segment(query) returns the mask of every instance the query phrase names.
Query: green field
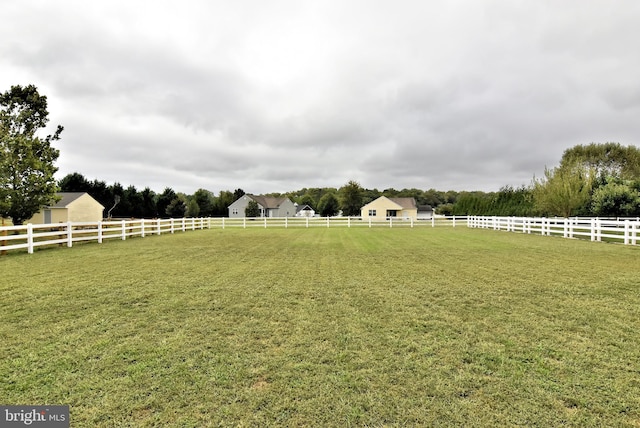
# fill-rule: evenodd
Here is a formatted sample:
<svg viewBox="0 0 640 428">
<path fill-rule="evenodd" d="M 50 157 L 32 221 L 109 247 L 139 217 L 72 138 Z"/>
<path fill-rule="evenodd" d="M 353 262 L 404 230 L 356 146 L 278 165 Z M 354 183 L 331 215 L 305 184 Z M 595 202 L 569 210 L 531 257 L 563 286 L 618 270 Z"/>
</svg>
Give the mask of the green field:
<svg viewBox="0 0 640 428">
<path fill-rule="evenodd" d="M 0 404 L 70 404 L 72 427 L 341 426 L 640 426 L 640 248 L 636 247 L 474 229 L 445 227 L 416 229 L 286 229 L 208 230 L 35 251 L 34 255 L 12 254 L 0 258 Z"/>
</svg>

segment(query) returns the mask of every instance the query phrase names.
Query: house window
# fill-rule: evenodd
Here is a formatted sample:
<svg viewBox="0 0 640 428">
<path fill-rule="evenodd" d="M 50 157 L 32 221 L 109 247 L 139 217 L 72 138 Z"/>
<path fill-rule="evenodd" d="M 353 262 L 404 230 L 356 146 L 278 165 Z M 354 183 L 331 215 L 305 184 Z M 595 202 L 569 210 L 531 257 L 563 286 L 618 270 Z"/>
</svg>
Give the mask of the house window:
<svg viewBox="0 0 640 428">
<path fill-rule="evenodd" d="M 374 216 L 374 218 L 377 214 L 375 209 L 370 209 L 368 213 L 369 216 Z"/>
<path fill-rule="evenodd" d="M 232 208 L 232 215 L 238 215 L 239 211 L 238 208 Z"/>
</svg>

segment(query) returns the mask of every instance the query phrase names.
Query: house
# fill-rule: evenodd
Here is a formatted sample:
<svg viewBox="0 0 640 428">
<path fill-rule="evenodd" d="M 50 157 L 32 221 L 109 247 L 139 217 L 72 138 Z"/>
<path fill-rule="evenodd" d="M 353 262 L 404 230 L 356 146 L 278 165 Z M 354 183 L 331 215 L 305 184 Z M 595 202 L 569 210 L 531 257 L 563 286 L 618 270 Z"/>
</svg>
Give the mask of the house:
<svg viewBox="0 0 640 428">
<path fill-rule="evenodd" d="M 417 210 L 417 219 L 430 219 L 434 216 L 434 211 L 431 205 L 418 205 Z"/>
<path fill-rule="evenodd" d="M 293 205 L 297 206 L 296 207 L 296 212 L 295 216 L 298 217 L 314 217 L 315 215 L 315 210 L 308 205 L 298 205 L 297 203 Z"/>
<path fill-rule="evenodd" d="M 45 224 L 65 222 L 97 222 L 103 219 L 104 206 L 92 197 L 87 192 L 61 192 L 56 194 L 60 199 L 56 204 L 44 207 L 41 211 L 36 214 L 29 220 L 25 223 L 40 224 Z"/>
<path fill-rule="evenodd" d="M 365 205 L 361 209 L 361 217 L 364 219 L 381 220 L 394 217 L 408 219 L 410 218 L 417 219 L 417 213 L 418 211 L 415 199 L 411 197 L 390 198 L 382 196 Z"/>
<path fill-rule="evenodd" d="M 246 216 L 245 213 L 247 206 L 251 200 L 255 201 L 257 203 L 260 210 L 260 217 L 293 217 L 296 213 L 296 207 L 290 199 L 286 197 L 275 197 L 259 195 L 245 194 L 228 207 L 230 218 L 242 218 Z"/>
</svg>

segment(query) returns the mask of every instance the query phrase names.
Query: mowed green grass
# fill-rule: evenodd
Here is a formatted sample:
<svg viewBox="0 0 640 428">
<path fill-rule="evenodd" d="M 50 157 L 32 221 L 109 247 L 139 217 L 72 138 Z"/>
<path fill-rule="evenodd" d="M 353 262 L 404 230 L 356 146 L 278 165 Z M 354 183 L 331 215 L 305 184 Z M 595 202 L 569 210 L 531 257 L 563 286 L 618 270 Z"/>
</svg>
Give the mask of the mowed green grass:
<svg viewBox="0 0 640 428">
<path fill-rule="evenodd" d="M 287 229 L 207 230 L 37 251 L 33 255 L 13 254 L 0 258 L 0 404 L 69 404 L 73 427 L 341 426 L 640 426 L 640 248 L 460 227 L 408 229 Z"/>
</svg>

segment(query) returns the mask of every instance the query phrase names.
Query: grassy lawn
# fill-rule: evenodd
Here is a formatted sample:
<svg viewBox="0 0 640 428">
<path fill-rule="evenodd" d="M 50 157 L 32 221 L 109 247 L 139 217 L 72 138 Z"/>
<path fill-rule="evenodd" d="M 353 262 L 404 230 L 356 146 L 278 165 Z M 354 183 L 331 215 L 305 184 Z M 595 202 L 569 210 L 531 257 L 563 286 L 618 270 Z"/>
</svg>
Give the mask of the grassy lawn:
<svg viewBox="0 0 640 428">
<path fill-rule="evenodd" d="M 36 251 L 33 255 L 11 254 L 0 259 L 0 404 L 69 404 L 73 427 L 326 426 L 640 426 L 640 248 L 460 227 L 411 229 L 288 229 L 208 230 Z"/>
</svg>

